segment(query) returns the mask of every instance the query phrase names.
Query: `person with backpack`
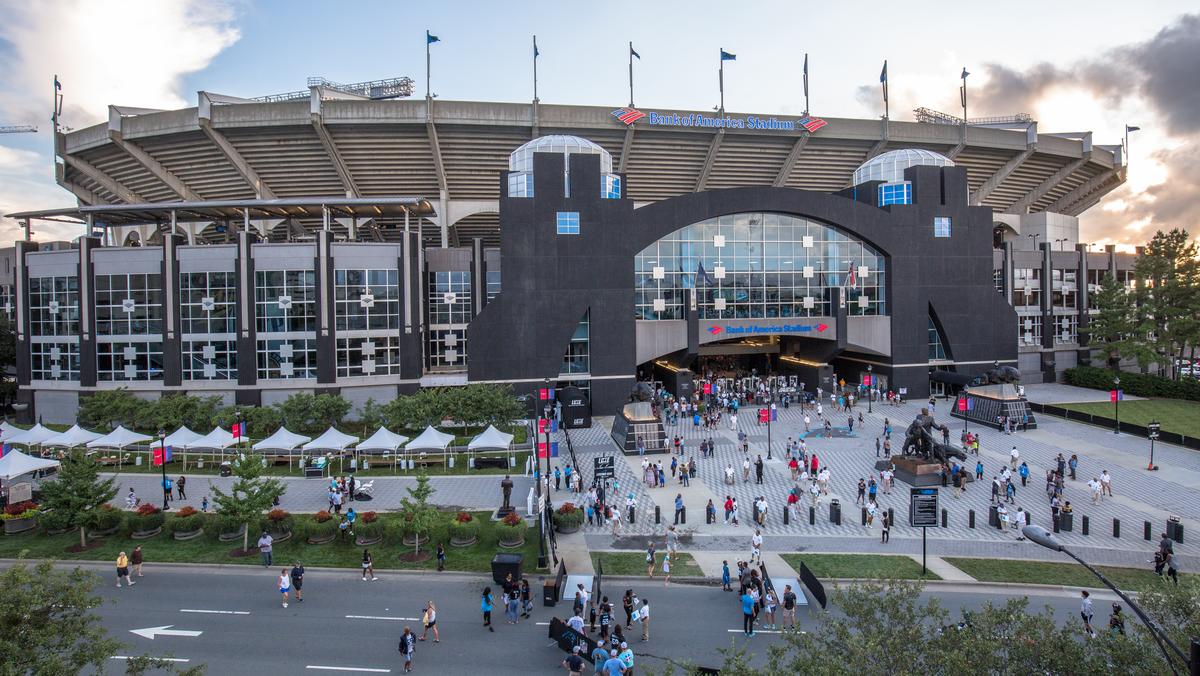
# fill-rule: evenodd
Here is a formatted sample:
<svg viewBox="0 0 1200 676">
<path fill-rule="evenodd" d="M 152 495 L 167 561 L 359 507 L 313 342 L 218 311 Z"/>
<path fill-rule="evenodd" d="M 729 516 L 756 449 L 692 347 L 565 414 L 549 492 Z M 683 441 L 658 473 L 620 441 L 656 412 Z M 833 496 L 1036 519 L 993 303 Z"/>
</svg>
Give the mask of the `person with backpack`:
<svg viewBox="0 0 1200 676">
<path fill-rule="evenodd" d="M 404 657 L 405 669 L 405 673 L 411 672 L 413 667 L 412 663 L 415 650 L 415 637 L 409 626 L 405 626 L 399 642 L 399 651 Z"/>
</svg>

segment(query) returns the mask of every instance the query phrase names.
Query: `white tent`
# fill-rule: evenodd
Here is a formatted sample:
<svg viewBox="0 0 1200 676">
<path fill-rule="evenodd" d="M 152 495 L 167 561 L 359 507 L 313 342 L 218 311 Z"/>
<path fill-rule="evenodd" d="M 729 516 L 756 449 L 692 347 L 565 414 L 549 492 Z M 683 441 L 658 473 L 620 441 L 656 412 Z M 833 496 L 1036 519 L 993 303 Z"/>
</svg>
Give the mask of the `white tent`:
<svg viewBox="0 0 1200 676">
<path fill-rule="evenodd" d="M 190 442 L 182 445 L 189 450 L 202 449 L 212 449 L 223 450 L 235 443 L 235 440 L 231 433 L 218 426 L 209 433 Z"/>
<path fill-rule="evenodd" d="M 348 447 L 359 441 L 358 437 L 352 436 L 339 431 L 332 426 L 316 439 L 304 445 L 302 449 L 306 451 L 319 450 L 323 450 L 344 451 Z"/>
<path fill-rule="evenodd" d="M 0 459 L 0 479 L 8 480 L 43 469 L 60 465 L 60 461 L 32 457 L 16 450 L 11 450 Z"/>
<path fill-rule="evenodd" d="M 262 450 L 291 451 L 304 444 L 312 440 L 311 437 L 297 434 L 290 431 L 282 427 L 269 437 L 253 445 L 253 450 Z"/>
<path fill-rule="evenodd" d="M 43 426 L 39 423 L 30 429 L 15 435 L 5 440 L 7 443 L 24 445 L 28 447 L 41 444 L 48 439 L 58 435 L 58 433 Z"/>
<path fill-rule="evenodd" d="M 0 422 L 0 442 L 7 442 L 12 437 L 18 434 L 24 433 L 26 430 L 22 429 L 5 421 L 2 422 Z"/>
<path fill-rule="evenodd" d="M 165 440 L 166 446 L 176 449 L 184 449 L 188 448 L 190 444 L 202 438 L 200 435 L 185 426 L 181 426 L 178 430 L 166 436 Z M 160 440 L 155 439 L 151 445 L 152 449 L 157 448 L 161 445 Z"/>
<path fill-rule="evenodd" d="M 454 439 L 453 435 L 444 433 L 437 430 L 431 426 L 428 426 L 417 438 L 412 440 L 406 447 L 406 451 L 440 451 L 444 452 L 448 446 Z"/>
<path fill-rule="evenodd" d="M 115 430 L 106 435 L 85 444 L 89 448 L 106 448 L 123 449 L 131 445 L 151 441 L 152 437 L 131 431 L 119 425 Z"/>
<path fill-rule="evenodd" d="M 101 437 L 101 434 L 89 431 L 82 428 L 77 424 L 72 427 L 68 430 L 44 441 L 41 445 L 49 447 L 63 447 L 70 448 L 79 446 L 83 446 L 92 441 Z"/>
<path fill-rule="evenodd" d="M 488 450 L 507 450 L 515 436 L 500 431 L 493 426 L 489 425 L 482 433 L 471 440 L 468 445 L 469 451 Z"/>
<path fill-rule="evenodd" d="M 366 452 L 375 451 L 384 451 L 395 452 L 402 446 L 409 441 L 409 437 L 393 433 L 385 427 L 381 427 L 376 432 L 356 446 L 356 451 Z"/>
</svg>

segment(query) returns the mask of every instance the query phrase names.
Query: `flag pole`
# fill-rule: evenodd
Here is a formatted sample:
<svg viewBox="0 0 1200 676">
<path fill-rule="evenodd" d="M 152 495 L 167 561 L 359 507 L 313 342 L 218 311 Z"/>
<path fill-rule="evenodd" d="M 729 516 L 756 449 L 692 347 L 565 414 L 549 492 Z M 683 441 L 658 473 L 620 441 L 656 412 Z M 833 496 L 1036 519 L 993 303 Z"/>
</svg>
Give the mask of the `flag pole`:
<svg viewBox="0 0 1200 676">
<path fill-rule="evenodd" d="M 719 108 L 720 116 L 724 117 L 723 80 L 723 67 L 724 59 L 723 55 L 724 53 L 723 48 L 720 49 L 719 64 L 719 83 L 720 101 Z"/>
<path fill-rule="evenodd" d="M 631 40 L 629 43 L 629 51 L 628 58 L 629 62 L 628 66 L 629 78 L 629 107 L 634 108 L 634 94 L 633 71 L 633 54 L 634 52 Z"/>
<path fill-rule="evenodd" d="M 881 80 L 883 99 L 885 106 L 884 120 L 890 119 L 889 110 L 887 63 L 887 60 L 885 60 L 881 76 Z"/>
<path fill-rule="evenodd" d="M 426 92 L 427 90 L 426 99 L 431 98 L 431 91 L 430 87 L 431 75 L 431 54 L 430 45 L 431 43 L 429 30 L 427 30 L 426 51 L 426 66 L 427 64 L 426 73 Z"/>
<path fill-rule="evenodd" d="M 538 52 L 536 40 L 536 35 L 533 35 L 533 92 L 534 96 L 533 99 L 535 103 L 539 101 L 537 89 L 537 62 Z"/>
<path fill-rule="evenodd" d="M 810 110 L 809 97 L 809 85 L 808 62 L 808 53 L 805 53 L 803 71 L 803 86 L 805 101 L 805 116 L 807 116 Z"/>
</svg>

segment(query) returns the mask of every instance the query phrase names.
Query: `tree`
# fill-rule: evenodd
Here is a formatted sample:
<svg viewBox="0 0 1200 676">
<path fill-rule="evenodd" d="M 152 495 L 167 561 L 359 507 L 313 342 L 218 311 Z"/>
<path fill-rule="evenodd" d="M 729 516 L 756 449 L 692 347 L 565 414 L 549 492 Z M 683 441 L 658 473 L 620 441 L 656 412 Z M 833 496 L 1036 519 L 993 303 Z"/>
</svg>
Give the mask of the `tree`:
<svg viewBox="0 0 1200 676">
<path fill-rule="evenodd" d="M 402 523 L 406 531 L 414 536 L 414 547 L 413 558 L 418 557 L 420 553 L 419 548 L 421 534 L 429 534 L 438 523 L 438 513 L 435 507 L 429 504 L 429 499 L 436 490 L 429 484 L 429 477 L 423 470 L 416 475 L 416 486 L 407 489 L 408 496 L 402 499 L 399 508 Z"/>
<path fill-rule="evenodd" d="M 139 427 L 152 430 L 163 429 L 170 431 L 185 426 L 202 433 L 212 426 L 217 413 L 221 406 L 220 397 L 201 397 L 179 394 L 165 395 L 145 409 L 145 413 L 138 420 Z"/>
<path fill-rule="evenodd" d="M 213 501 L 219 513 L 230 517 L 245 526 L 243 537 L 243 550 L 248 549 L 249 528 L 250 524 L 257 523 L 262 516 L 286 490 L 285 485 L 277 479 L 264 477 L 264 460 L 259 454 L 247 453 L 240 456 L 233 462 L 232 471 L 235 478 L 229 494 L 214 485 L 212 489 L 214 496 Z"/>
<path fill-rule="evenodd" d="M 323 431 L 326 427 L 338 424 L 350 411 L 352 406 L 349 401 L 339 395 L 323 394 L 298 393 L 291 396 L 276 406 L 285 425 L 296 431 L 311 432 Z"/>
<path fill-rule="evenodd" d="M 76 449 L 64 458 L 56 479 L 42 484 L 43 507 L 69 516 L 68 524 L 79 529 L 80 547 L 86 547 L 86 528 L 95 509 L 113 499 L 117 492 L 114 478 L 100 479 L 100 466 L 93 456 L 89 456 L 81 449 Z"/>
<path fill-rule="evenodd" d="M 10 368 L 15 367 L 16 359 L 16 342 L 15 333 L 12 322 L 5 316 L 0 316 L 0 373 L 5 373 Z"/>
<path fill-rule="evenodd" d="M 1137 283 L 1137 300 L 1152 328 L 1146 339 L 1155 354 L 1154 362 L 1168 367 L 1168 375 L 1178 376 L 1174 359 L 1181 357 L 1189 344 L 1195 344 L 1200 336 L 1200 321 L 1196 318 L 1200 310 L 1200 252 L 1187 231 L 1178 228 L 1167 232 L 1158 231 L 1145 246 L 1134 267 Z"/>
<path fill-rule="evenodd" d="M 1141 354 L 1141 341 L 1134 340 L 1134 316 L 1131 296 L 1123 285 L 1111 274 L 1106 273 L 1094 297 L 1097 313 L 1090 318 L 1088 327 L 1082 331 L 1089 336 L 1089 346 L 1104 355 L 1106 368 L 1117 369 L 1122 357 L 1134 357 L 1140 360 L 1150 355 Z"/>
<path fill-rule="evenodd" d="M 80 425 L 91 428 L 115 429 L 119 424 L 131 428 L 136 427 L 139 417 L 151 403 L 137 397 L 124 388 L 97 391 L 86 397 L 81 398 L 77 419 Z"/>
</svg>

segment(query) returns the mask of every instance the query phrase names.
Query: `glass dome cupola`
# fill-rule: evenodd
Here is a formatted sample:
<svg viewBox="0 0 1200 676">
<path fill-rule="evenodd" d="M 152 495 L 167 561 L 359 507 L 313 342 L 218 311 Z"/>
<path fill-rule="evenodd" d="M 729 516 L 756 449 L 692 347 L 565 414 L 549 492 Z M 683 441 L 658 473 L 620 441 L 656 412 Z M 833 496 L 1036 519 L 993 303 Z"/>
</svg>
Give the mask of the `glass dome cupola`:
<svg viewBox="0 0 1200 676">
<path fill-rule="evenodd" d="M 917 148 L 911 148 L 885 152 L 867 161 L 854 171 L 852 185 L 860 185 L 869 181 L 881 181 L 885 183 L 895 183 L 904 181 L 904 170 L 913 166 L 935 166 L 939 167 L 954 166 L 954 162 L 939 153 Z"/>
<path fill-rule="evenodd" d="M 610 153 L 598 144 L 580 137 L 568 135 L 549 135 L 534 139 L 522 145 L 511 153 L 509 160 L 508 197 L 534 197 L 533 172 L 534 154 L 539 152 L 564 154 L 564 189 L 566 195 L 570 196 L 569 155 L 574 154 L 589 154 L 598 155 L 600 159 L 602 179 L 601 193 L 602 197 L 619 199 L 621 195 L 620 177 L 612 173 L 612 158 Z"/>
</svg>

